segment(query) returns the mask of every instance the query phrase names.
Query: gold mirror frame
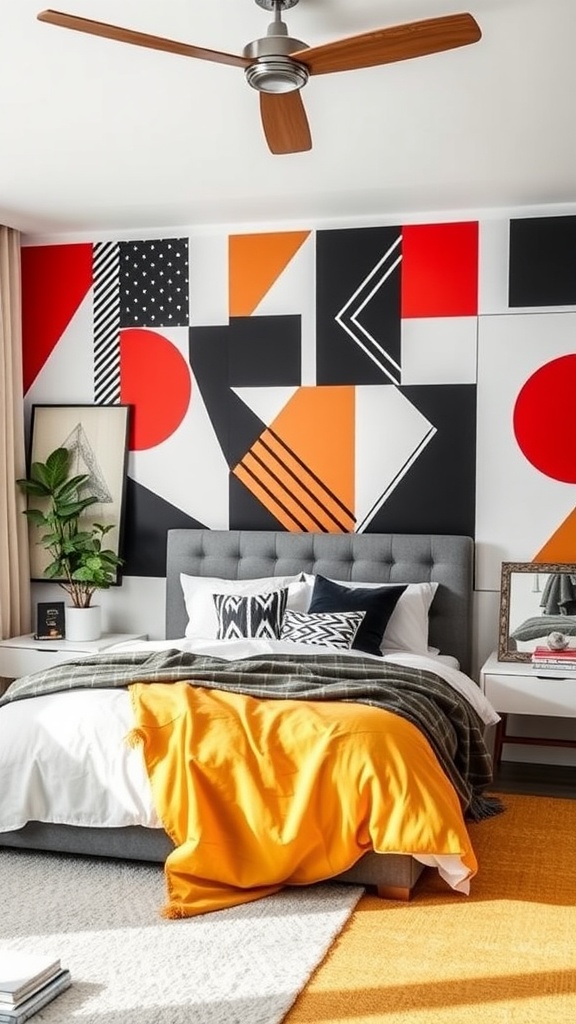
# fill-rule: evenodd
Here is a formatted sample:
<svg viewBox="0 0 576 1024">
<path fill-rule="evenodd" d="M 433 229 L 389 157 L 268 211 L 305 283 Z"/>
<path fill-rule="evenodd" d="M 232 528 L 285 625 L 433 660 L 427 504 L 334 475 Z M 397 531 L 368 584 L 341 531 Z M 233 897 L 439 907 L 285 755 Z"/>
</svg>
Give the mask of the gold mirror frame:
<svg viewBox="0 0 576 1024">
<path fill-rule="evenodd" d="M 510 610 L 512 577 L 514 573 L 535 574 L 552 574 L 565 573 L 576 576 L 576 563 L 549 563 L 527 562 L 520 563 L 510 562 L 503 562 L 501 572 L 499 627 L 498 660 L 506 662 L 531 662 L 531 651 L 510 650 Z"/>
</svg>

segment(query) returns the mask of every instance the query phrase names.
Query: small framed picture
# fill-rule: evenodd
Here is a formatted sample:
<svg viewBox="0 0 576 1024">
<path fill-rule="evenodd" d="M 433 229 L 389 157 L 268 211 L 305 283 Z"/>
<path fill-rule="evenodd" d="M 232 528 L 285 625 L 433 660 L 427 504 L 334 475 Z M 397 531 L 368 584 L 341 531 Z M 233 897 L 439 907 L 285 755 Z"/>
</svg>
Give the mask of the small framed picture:
<svg viewBox="0 0 576 1024">
<path fill-rule="evenodd" d="M 37 630 L 34 638 L 37 640 L 57 640 L 65 638 L 65 602 L 50 602 L 48 603 L 38 603 L 37 608 Z"/>
</svg>

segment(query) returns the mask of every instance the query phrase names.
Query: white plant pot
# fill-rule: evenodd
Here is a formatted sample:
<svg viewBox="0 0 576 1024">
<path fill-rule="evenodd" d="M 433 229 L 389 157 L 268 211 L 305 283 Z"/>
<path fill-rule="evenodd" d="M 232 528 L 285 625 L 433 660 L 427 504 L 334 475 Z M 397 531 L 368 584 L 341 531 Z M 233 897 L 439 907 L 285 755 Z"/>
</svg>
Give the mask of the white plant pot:
<svg viewBox="0 0 576 1024">
<path fill-rule="evenodd" d="M 72 606 L 67 606 L 65 610 L 65 637 L 67 641 L 85 642 L 97 640 L 101 638 L 101 607 L 96 605 L 85 608 L 79 608 Z"/>
</svg>

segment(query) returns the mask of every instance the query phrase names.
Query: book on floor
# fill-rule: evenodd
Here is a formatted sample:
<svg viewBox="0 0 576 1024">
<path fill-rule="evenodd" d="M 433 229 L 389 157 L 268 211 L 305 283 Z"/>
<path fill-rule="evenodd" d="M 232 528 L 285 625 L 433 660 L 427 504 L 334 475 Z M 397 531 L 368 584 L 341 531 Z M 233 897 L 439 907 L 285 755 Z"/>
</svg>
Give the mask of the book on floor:
<svg viewBox="0 0 576 1024">
<path fill-rule="evenodd" d="M 61 968 L 61 960 L 47 955 L 26 953 L 13 951 L 0 952 L 0 1001 L 15 1004 L 33 992 L 40 986 L 56 975 Z"/>
<path fill-rule="evenodd" d="M 0 1010 L 0 1024 L 22 1024 L 68 988 L 72 985 L 70 971 L 66 969 L 60 969 L 54 978 L 43 984 L 30 996 L 12 1007 L 10 1011 Z"/>
</svg>

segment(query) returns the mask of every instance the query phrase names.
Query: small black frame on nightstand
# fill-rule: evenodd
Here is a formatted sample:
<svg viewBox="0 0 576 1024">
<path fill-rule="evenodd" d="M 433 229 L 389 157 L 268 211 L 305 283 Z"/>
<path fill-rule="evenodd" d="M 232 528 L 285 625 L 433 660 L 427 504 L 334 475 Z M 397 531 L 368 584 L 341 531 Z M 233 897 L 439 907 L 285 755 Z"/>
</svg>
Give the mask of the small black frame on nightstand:
<svg viewBox="0 0 576 1024">
<path fill-rule="evenodd" d="M 33 638 L 36 640 L 62 640 L 65 636 L 65 602 L 42 602 L 37 604 L 37 628 Z"/>
</svg>

